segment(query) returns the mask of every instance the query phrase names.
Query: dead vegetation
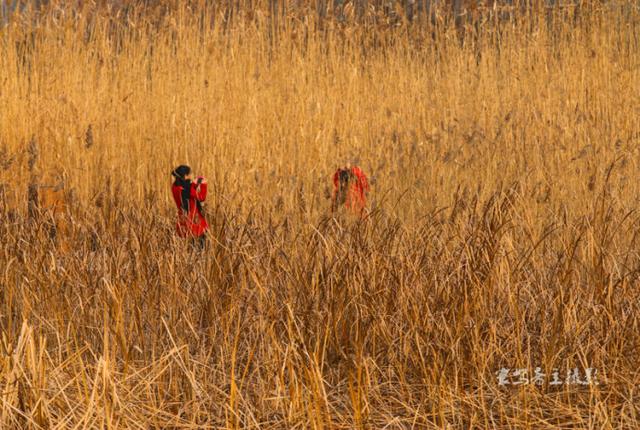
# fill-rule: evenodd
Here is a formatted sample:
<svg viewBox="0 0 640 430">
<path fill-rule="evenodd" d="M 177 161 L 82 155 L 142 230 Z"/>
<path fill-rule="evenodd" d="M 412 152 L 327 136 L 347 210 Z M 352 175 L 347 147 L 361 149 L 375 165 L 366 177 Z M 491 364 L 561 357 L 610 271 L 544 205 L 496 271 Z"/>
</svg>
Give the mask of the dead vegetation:
<svg viewBox="0 0 640 430">
<path fill-rule="evenodd" d="M 15 20 L 0 31 L 0 428 L 588 428 L 636 428 L 639 342 L 638 161 L 640 142 L 640 11 L 631 3 L 593 3 L 587 8 L 533 8 L 533 12 L 475 26 L 402 20 L 398 25 L 345 22 L 286 7 L 274 32 L 273 11 L 258 2 L 250 15 L 177 4 L 154 21 L 132 8 L 125 23 L 87 4 L 78 14 L 56 12 Z M 209 177 L 208 213 L 214 245 L 206 254 L 194 254 L 174 236 L 169 171 L 183 161 Z M 323 195 L 335 166 L 356 159 L 373 181 L 369 219 L 359 223 L 329 217 L 330 201 Z M 601 385 L 499 386 L 495 373 L 501 368 L 598 369 Z"/>
</svg>

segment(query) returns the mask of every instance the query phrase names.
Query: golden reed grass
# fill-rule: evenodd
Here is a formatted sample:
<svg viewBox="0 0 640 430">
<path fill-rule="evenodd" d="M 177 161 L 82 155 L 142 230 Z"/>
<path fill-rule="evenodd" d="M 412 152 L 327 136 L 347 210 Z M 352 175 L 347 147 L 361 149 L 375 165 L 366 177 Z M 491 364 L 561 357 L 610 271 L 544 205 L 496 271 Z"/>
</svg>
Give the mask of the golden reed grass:
<svg viewBox="0 0 640 430">
<path fill-rule="evenodd" d="M 252 7 L 224 9 L 225 1 L 209 5 L 173 2 L 145 9 L 129 4 L 110 10 L 88 3 L 72 9 L 56 3 L 38 14 L 26 11 L 0 29 L 0 428 L 528 428 L 637 428 L 639 314 L 638 181 L 640 137 L 640 12 L 633 2 L 597 2 L 548 8 L 472 9 L 456 20 L 444 13 L 413 17 L 347 2 L 341 14 L 324 13 L 303 2 L 254 2 Z M 211 191 L 207 205 L 214 247 L 196 256 L 173 236 L 174 209 L 169 192 L 169 171 L 184 162 L 210 178 Z M 332 172 L 346 161 L 356 161 L 372 179 L 371 216 L 363 223 L 331 218 L 326 194 Z M 499 368 L 596 369 L 601 385 L 498 385 Z M 51 235 L 51 212 L 66 228 Z"/>
</svg>

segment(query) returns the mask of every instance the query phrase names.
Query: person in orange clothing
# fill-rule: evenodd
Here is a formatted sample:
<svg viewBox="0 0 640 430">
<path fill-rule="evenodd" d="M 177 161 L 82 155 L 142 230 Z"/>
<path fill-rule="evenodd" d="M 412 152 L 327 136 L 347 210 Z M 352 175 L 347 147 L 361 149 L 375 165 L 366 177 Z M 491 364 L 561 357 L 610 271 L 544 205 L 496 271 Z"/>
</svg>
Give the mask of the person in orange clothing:
<svg viewBox="0 0 640 430">
<path fill-rule="evenodd" d="M 339 167 L 336 171 L 333 176 L 334 191 L 332 201 L 332 211 L 334 212 L 343 206 L 352 213 L 363 217 L 365 213 L 367 195 L 369 191 L 369 184 L 366 175 L 358 166 L 348 164 L 344 167 Z"/>
<path fill-rule="evenodd" d="M 178 210 L 178 218 L 176 224 L 176 229 L 178 236 L 192 238 L 196 245 L 200 248 L 204 248 L 206 239 L 206 233 L 209 227 L 204 215 L 202 205 L 206 198 L 207 192 L 207 183 L 205 177 L 198 177 L 194 182 L 191 167 L 184 165 L 180 165 L 171 172 L 174 179 L 172 186 L 172 194 Z"/>
</svg>

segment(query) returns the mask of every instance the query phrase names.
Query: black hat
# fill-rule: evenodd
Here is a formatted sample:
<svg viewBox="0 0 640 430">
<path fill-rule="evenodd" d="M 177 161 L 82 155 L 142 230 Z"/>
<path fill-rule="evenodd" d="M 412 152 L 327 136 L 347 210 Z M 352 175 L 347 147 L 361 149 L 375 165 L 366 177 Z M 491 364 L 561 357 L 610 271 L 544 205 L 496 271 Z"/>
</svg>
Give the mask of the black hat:
<svg viewBox="0 0 640 430">
<path fill-rule="evenodd" d="M 181 165 L 177 167 L 170 173 L 175 177 L 181 179 L 185 179 L 186 176 L 191 173 L 191 169 L 189 166 L 185 165 Z"/>
</svg>

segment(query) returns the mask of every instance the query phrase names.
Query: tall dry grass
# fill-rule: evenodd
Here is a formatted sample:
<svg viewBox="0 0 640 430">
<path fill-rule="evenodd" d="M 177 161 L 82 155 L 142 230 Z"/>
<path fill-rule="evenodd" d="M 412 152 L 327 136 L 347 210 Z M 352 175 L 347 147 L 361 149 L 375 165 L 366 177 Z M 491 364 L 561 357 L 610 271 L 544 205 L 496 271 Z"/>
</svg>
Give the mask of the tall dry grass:
<svg viewBox="0 0 640 430">
<path fill-rule="evenodd" d="M 638 183 L 640 128 L 640 12 L 635 4 L 610 2 L 583 9 L 538 7 L 510 18 L 457 28 L 447 19 L 409 23 L 342 23 L 293 8 L 280 10 L 277 27 L 268 8 L 259 7 L 226 20 L 221 10 L 180 6 L 153 20 L 140 9 L 123 19 L 85 4 L 75 15 L 58 7 L 38 17 L 22 15 L 0 30 L 0 330 L 0 422 L 2 428 L 632 428 L 638 427 L 639 304 Z M 211 179 L 207 210 L 212 227 L 212 246 L 202 255 L 192 253 L 172 234 L 175 211 L 168 189 L 170 168 L 186 162 Z M 362 223 L 328 217 L 330 174 L 346 160 L 356 160 L 374 181 L 370 218 Z M 499 386 L 495 372 L 504 367 L 567 371 L 573 367 L 598 369 L 601 385 Z M 63 183 L 65 216 L 47 206 L 45 189 Z M 64 221 L 63 235 L 50 232 Z"/>
</svg>

